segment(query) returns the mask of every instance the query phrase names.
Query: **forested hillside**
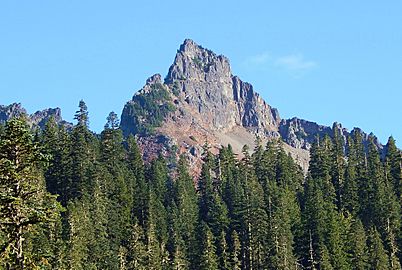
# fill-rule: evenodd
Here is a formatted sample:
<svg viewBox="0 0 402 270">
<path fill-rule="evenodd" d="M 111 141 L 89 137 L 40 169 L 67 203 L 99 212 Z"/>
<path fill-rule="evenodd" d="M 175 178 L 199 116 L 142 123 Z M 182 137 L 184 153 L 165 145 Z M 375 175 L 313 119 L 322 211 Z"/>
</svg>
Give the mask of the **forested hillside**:
<svg viewBox="0 0 402 270">
<path fill-rule="evenodd" d="M 134 136 L 124 137 L 116 114 L 110 112 L 103 132 L 98 135 L 88 129 L 88 112 L 85 104 L 82 100 L 75 117 L 77 122 L 70 132 L 50 119 L 44 129 L 30 130 L 23 117 L 10 119 L 0 130 L 0 269 L 180 269 L 284 269 L 401 269 L 402 252 L 401 213 L 402 176 L 401 153 L 391 137 L 387 143 L 385 156 L 381 157 L 373 140 L 367 145 L 357 129 L 345 141 L 335 128 L 332 136 L 318 137 L 311 147 L 309 170 L 307 176 L 282 147 L 282 141 L 273 139 L 263 146 L 257 136 L 253 154 L 245 147 L 242 155 L 236 156 L 230 146 L 222 147 L 218 155 L 212 155 L 206 140 L 203 149 L 203 163 L 200 176 L 194 180 L 190 175 L 186 156 L 162 156 L 145 165 Z"/>
</svg>

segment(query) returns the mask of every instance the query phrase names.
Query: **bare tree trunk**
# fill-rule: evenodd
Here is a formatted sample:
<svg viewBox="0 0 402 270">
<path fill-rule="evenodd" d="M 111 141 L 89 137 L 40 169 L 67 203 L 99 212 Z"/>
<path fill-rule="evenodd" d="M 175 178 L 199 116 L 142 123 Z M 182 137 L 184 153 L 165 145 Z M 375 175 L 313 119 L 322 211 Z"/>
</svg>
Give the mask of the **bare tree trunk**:
<svg viewBox="0 0 402 270">
<path fill-rule="evenodd" d="M 23 234 L 23 230 L 21 225 L 17 230 L 18 230 L 16 235 L 17 239 L 16 248 L 17 253 L 16 256 L 16 263 L 20 268 L 21 270 L 25 269 L 24 261 L 23 246 L 23 240 L 24 242 Z"/>
</svg>

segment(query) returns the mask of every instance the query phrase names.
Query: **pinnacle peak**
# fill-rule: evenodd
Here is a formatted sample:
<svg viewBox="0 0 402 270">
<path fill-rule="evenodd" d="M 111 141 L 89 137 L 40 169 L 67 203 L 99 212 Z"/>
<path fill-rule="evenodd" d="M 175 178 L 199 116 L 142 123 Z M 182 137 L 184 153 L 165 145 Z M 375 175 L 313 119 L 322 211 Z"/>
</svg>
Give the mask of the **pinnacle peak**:
<svg viewBox="0 0 402 270">
<path fill-rule="evenodd" d="M 184 40 L 183 45 L 190 44 L 196 44 L 192 39 L 188 39 L 188 38 Z"/>
<path fill-rule="evenodd" d="M 161 76 L 158 72 L 157 74 L 155 74 L 150 77 L 146 80 L 146 85 L 152 85 L 150 84 L 161 83 L 162 81 Z"/>
<path fill-rule="evenodd" d="M 180 47 L 179 51 L 184 52 L 189 51 L 193 51 L 195 48 L 200 47 L 198 44 L 191 39 L 185 39 L 181 46 Z"/>
</svg>

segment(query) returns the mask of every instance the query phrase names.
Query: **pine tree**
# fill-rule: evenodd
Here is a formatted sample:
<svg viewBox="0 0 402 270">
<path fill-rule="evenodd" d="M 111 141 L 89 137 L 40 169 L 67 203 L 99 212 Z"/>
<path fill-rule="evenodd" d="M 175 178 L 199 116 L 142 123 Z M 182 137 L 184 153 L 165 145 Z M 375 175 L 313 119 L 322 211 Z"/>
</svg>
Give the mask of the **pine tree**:
<svg viewBox="0 0 402 270">
<path fill-rule="evenodd" d="M 324 245 L 319 248 L 319 255 L 320 259 L 318 264 L 320 270 L 333 270 L 334 268 L 331 263 L 330 259 L 330 255 L 328 250 L 325 245 Z"/>
<path fill-rule="evenodd" d="M 132 190 L 129 188 L 132 187 L 132 178 L 124 162 L 126 154 L 123 144 L 123 138 L 121 130 L 117 129 L 117 117 L 113 112 L 109 114 L 105 128 L 101 134 L 100 148 L 101 152 L 100 158 L 101 160 L 101 165 L 104 169 L 104 175 L 106 190 L 105 190 L 108 202 L 106 213 L 108 213 L 108 233 L 110 249 L 114 254 L 113 258 L 116 259 L 120 249 L 121 245 L 125 245 L 126 240 L 129 236 L 129 232 L 131 225 L 131 212 L 133 203 Z"/>
<path fill-rule="evenodd" d="M 308 176 L 306 181 L 303 202 L 304 200 L 302 215 L 303 231 L 304 233 L 300 239 L 298 239 L 298 253 L 302 256 L 304 265 L 310 269 L 316 269 L 317 264 L 319 262 L 322 250 L 327 251 L 326 246 L 324 249 L 327 222 L 326 217 L 327 214 L 322 192 L 317 182 L 310 176 Z"/>
<path fill-rule="evenodd" d="M 331 169 L 332 182 L 335 188 L 336 200 L 337 209 L 340 211 L 343 207 L 343 191 L 345 170 L 346 164 L 345 166 L 344 149 L 344 145 L 345 143 L 341 134 L 340 133 L 340 129 L 335 122 L 332 129 L 333 130 L 333 134 L 332 157 L 332 171 Z"/>
<path fill-rule="evenodd" d="M 168 208 L 168 232 L 169 236 L 167 246 L 169 252 L 170 262 L 170 268 L 178 270 L 183 269 L 189 269 L 189 264 L 188 257 L 186 251 L 186 246 L 181 236 L 180 227 L 179 223 L 181 222 L 178 210 L 175 203 L 173 201 Z"/>
<path fill-rule="evenodd" d="M 243 255 L 245 258 L 244 267 L 251 269 L 257 269 L 263 267 L 267 262 L 267 234 L 269 230 L 268 217 L 265 207 L 264 196 L 264 192 L 262 187 L 257 180 L 252 165 L 251 157 L 248 154 L 248 149 L 244 146 L 243 151 L 244 157 L 239 166 L 239 171 L 243 173 L 237 175 L 244 188 L 245 203 L 242 215 L 242 227 L 241 232 L 244 238 L 246 249 Z"/>
<path fill-rule="evenodd" d="M 328 215 L 329 215 L 327 238 L 326 242 L 326 246 L 328 249 L 330 255 L 330 259 L 333 269 L 350 269 L 350 263 L 347 252 L 347 243 L 348 239 L 344 236 L 349 230 L 350 222 L 347 218 L 346 220 L 343 215 L 335 211 L 329 211 Z"/>
<path fill-rule="evenodd" d="M 331 139 L 326 135 L 322 141 L 318 141 L 312 145 L 310 152 L 311 159 L 309 165 L 309 172 L 312 178 L 318 182 L 319 187 L 323 193 L 325 199 L 329 204 L 331 203 L 336 204 L 336 192 L 333 184 L 331 175 L 332 171 L 333 162 L 331 161 L 332 151 L 332 144 Z"/>
<path fill-rule="evenodd" d="M 162 266 L 164 258 L 164 253 L 161 247 L 161 244 L 158 239 L 158 233 L 156 230 L 154 222 L 155 222 L 151 217 L 148 223 L 146 235 L 147 237 L 147 258 L 146 263 L 147 269 L 151 269 L 154 270 L 159 269 L 163 269 Z"/>
<path fill-rule="evenodd" d="M 399 200 L 401 200 L 402 192 L 402 156 L 401 152 L 396 146 L 395 139 L 391 136 L 388 140 L 386 147 L 386 154 L 385 161 L 388 165 L 389 166 L 390 180 L 393 185 L 393 189 L 395 193 Z"/>
<path fill-rule="evenodd" d="M 385 172 L 387 205 L 387 209 L 391 209 L 390 214 L 386 222 L 386 237 L 387 249 L 389 250 L 391 269 L 400 269 L 401 267 L 400 263 L 402 259 L 401 248 L 402 250 L 402 225 L 400 221 L 402 211 L 396 209 L 401 209 L 402 205 L 402 156 L 401 151 L 397 148 L 393 137 L 390 137 L 386 145 L 385 166 Z M 399 207 L 397 206 L 399 201 Z"/>
<path fill-rule="evenodd" d="M 132 216 L 138 220 L 140 225 L 145 229 L 145 223 L 147 219 L 148 211 L 148 189 L 147 184 L 145 180 L 145 169 L 140 150 L 134 137 L 130 135 L 127 140 L 128 150 L 127 159 L 128 166 L 133 176 L 133 179 L 131 188 L 133 195 Z"/>
<path fill-rule="evenodd" d="M 240 270 L 242 265 L 241 262 L 240 256 L 241 254 L 241 245 L 239 237 L 236 231 L 234 229 L 231 235 L 231 241 L 230 260 L 230 269 L 235 270 Z"/>
<path fill-rule="evenodd" d="M 362 133 L 359 129 L 355 129 L 352 131 L 353 141 L 353 155 L 355 164 L 350 164 L 355 166 L 356 178 L 359 201 L 358 211 L 357 214 L 360 219 L 365 227 L 370 226 L 370 222 L 371 216 L 368 212 L 369 212 L 370 197 L 372 187 L 370 185 L 370 179 L 368 179 L 368 161 L 366 148 L 363 142 L 363 137 Z"/>
<path fill-rule="evenodd" d="M 75 120 L 77 120 L 77 125 L 79 126 L 88 128 L 89 122 L 88 113 L 88 109 L 86 103 L 82 100 L 80 100 L 79 105 L 79 109 L 76 113 L 74 117 Z"/>
<path fill-rule="evenodd" d="M 198 269 L 203 270 L 217 270 L 219 269 L 218 258 L 216 254 L 216 248 L 214 244 L 215 240 L 213 235 L 207 224 L 203 222 L 201 222 L 199 231 L 200 231 L 199 237 L 200 236 L 199 242 L 200 240 L 200 257 L 199 262 Z"/>
<path fill-rule="evenodd" d="M 95 237 L 90 218 L 89 201 L 86 196 L 69 202 L 67 206 L 67 240 L 67 251 L 66 260 L 68 269 L 82 269 L 86 266 L 91 267 L 96 267 L 91 261 L 89 249 L 90 249 L 90 244 L 94 239 Z"/>
<path fill-rule="evenodd" d="M 389 268 L 388 257 L 384 248 L 380 235 L 377 230 L 372 228 L 369 232 L 368 235 L 368 242 L 369 264 L 369 269 L 376 270 L 387 270 L 391 268 Z"/>
<path fill-rule="evenodd" d="M 32 135 L 29 131 L 25 119 L 19 119 L 12 119 L 6 123 L 4 132 L 0 138 L 0 228 L 3 235 L 5 236 L 1 244 L 0 250 L 3 262 L 1 262 L 6 269 L 25 269 L 32 263 L 31 259 L 32 255 L 27 253 L 24 241 L 28 234 L 42 224 L 55 222 L 59 217 L 60 206 L 56 201 L 55 197 L 49 194 L 45 189 L 45 184 L 42 173 L 43 164 L 46 158 L 40 153 L 38 144 L 33 141 Z"/>
<path fill-rule="evenodd" d="M 293 215 L 291 206 L 294 202 L 294 195 L 288 189 L 279 187 L 272 185 L 271 188 L 271 198 L 269 208 L 269 221 L 270 227 L 269 231 L 270 243 L 270 265 L 275 269 L 295 269 L 296 263 L 296 259 L 293 253 L 293 249 L 294 241 L 293 243 L 292 222 Z"/>
<path fill-rule="evenodd" d="M 348 250 L 351 262 L 352 269 L 359 270 L 363 270 L 368 269 L 369 265 L 368 264 L 368 252 L 366 243 L 367 239 L 365 231 L 362 223 L 359 219 L 352 221 L 350 231 L 348 236 L 349 242 L 348 240 L 349 248 Z"/>
<path fill-rule="evenodd" d="M 128 241 L 128 245 L 126 253 L 126 257 L 125 261 L 128 269 L 144 270 L 148 268 L 146 267 L 147 253 L 147 248 L 145 242 L 144 236 L 144 232 L 141 226 L 135 221 L 131 229 L 131 234 Z"/>
<path fill-rule="evenodd" d="M 219 269 L 222 270 L 229 270 L 230 268 L 229 261 L 228 246 L 226 240 L 226 235 L 224 231 L 222 231 L 219 237 L 219 246 L 218 244 L 219 249 L 217 252 L 218 255 L 219 253 Z"/>
<path fill-rule="evenodd" d="M 390 261 L 392 264 L 392 268 L 397 269 L 401 267 L 397 257 L 398 249 L 395 236 L 398 235 L 401 224 L 400 208 L 390 182 L 387 177 L 387 169 L 384 170 L 384 168 L 380 160 L 378 151 L 372 139 L 371 138 L 369 147 L 368 168 L 369 183 L 368 183 L 371 201 L 368 208 L 371 211 L 367 214 L 370 214 L 372 219 L 372 223 L 378 230 L 380 234 L 385 241 L 385 247 L 390 255 Z"/>
<path fill-rule="evenodd" d="M 345 181 L 343 189 L 343 210 L 348 212 L 355 216 L 355 218 L 360 211 L 359 198 L 358 188 L 359 189 L 357 169 L 355 168 L 358 164 L 357 155 L 355 147 L 354 142 L 350 135 L 347 140 L 347 146 L 348 150 L 347 161 L 345 176 Z"/>
<path fill-rule="evenodd" d="M 167 212 L 163 204 L 158 197 L 153 188 L 149 187 L 149 204 L 148 209 L 149 209 L 147 221 L 146 225 L 147 245 L 147 265 L 149 269 L 166 269 L 169 265 L 169 256 L 168 251 L 166 246 L 168 239 Z"/>
<path fill-rule="evenodd" d="M 88 238 L 87 242 L 89 254 L 89 261 L 99 269 L 113 269 L 117 264 L 116 257 L 117 251 L 113 249 L 113 245 L 111 239 L 111 229 L 109 217 L 109 212 L 114 211 L 118 212 L 119 209 L 115 209 L 111 208 L 110 200 L 107 195 L 107 182 L 109 174 L 107 172 L 100 164 L 96 164 L 92 169 L 91 167 L 90 177 L 92 180 L 92 186 L 91 193 L 87 195 L 90 202 L 88 203 L 90 219 L 87 225 L 91 227 L 89 232 L 93 230 L 93 237 Z"/>
<path fill-rule="evenodd" d="M 177 206 L 178 216 L 181 220 L 178 224 L 177 232 L 184 244 L 184 251 L 186 259 L 194 264 L 196 255 L 196 238 L 194 233 L 196 229 L 198 218 L 198 211 L 197 196 L 193 182 L 193 180 L 187 170 L 188 165 L 184 156 L 181 156 L 177 166 L 178 174 L 174 183 L 174 194 L 173 198 Z M 193 269 L 197 265 L 192 265 Z"/>
<path fill-rule="evenodd" d="M 94 135 L 88 130 L 88 112 L 84 101 L 81 100 L 79 104 L 79 109 L 76 114 L 75 119 L 77 119 L 77 124 L 73 129 L 71 133 L 71 151 L 70 155 L 71 161 L 70 168 L 71 174 L 66 189 L 67 197 L 71 200 L 76 198 L 80 198 L 83 194 L 88 193 L 91 187 L 90 179 L 88 177 L 88 170 L 97 158 L 98 146 L 98 142 Z"/>
</svg>

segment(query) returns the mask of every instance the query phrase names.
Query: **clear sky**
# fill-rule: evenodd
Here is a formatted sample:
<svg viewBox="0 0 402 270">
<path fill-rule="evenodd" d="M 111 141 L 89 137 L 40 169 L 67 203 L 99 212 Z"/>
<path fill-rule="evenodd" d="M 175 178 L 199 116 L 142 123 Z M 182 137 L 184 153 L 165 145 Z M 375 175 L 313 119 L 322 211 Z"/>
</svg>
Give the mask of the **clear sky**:
<svg viewBox="0 0 402 270">
<path fill-rule="evenodd" d="M 231 61 L 233 73 L 252 84 L 268 103 L 278 108 L 282 118 L 289 118 L 295 116 L 327 125 L 337 121 L 349 129 L 358 126 L 368 132 L 374 132 L 384 143 L 390 134 L 402 145 L 401 106 L 402 88 L 402 1 L 339 0 L 335 1 L 270 1 L 217 1 L 166 1 L 78 1 L 74 0 L 46 1 L 1 0 L 0 8 L 0 105 L 20 101 L 29 113 L 49 107 L 60 107 L 66 120 L 71 121 L 80 99 L 86 100 L 90 114 L 90 125 L 93 130 L 101 131 L 107 115 L 112 110 L 120 114 L 124 105 L 152 74 L 159 73 L 165 76 L 179 46 L 185 38 L 190 38 L 203 46 L 228 57 Z"/>
</svg>

